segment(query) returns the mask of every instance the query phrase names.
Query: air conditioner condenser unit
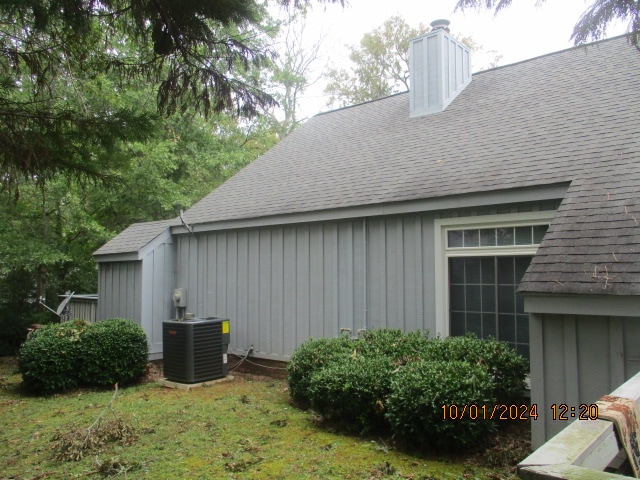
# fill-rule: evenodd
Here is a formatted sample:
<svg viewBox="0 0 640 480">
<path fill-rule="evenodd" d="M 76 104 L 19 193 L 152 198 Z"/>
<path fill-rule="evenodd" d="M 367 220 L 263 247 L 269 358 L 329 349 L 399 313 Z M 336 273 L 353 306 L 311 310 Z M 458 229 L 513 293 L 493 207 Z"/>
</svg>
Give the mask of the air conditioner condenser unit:
<svg viewBox="0 0 640 480">
<path fill-rule="evenodd" d="M 229 341 L 229 320 L 215 317 L 193 318 L 182 321 L 168 320 L 163 322 L 163 365 L 164 375 L 167 380 L 180 383 L 196 383 L 222 378 L 228 374 L 227 361 L 227 352 Z"/>
</svg>

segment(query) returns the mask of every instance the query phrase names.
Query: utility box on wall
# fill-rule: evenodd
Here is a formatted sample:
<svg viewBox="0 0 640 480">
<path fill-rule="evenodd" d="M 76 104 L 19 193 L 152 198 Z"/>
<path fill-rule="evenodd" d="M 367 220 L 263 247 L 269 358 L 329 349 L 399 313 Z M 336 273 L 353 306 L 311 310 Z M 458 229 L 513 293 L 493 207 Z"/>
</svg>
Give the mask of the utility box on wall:
<svg viewBox="0 0 640 480">
<path fill-rule="evenodd" d="M 227 364 L 227 352 L 229 341 L 229 320 L 215 317 L 195 318 L 182 321 L 168 320 L 163 322 L 163 363 L 164 375 L 167 380 L 182 383 L 196 383 L 225 377 L 228 373 Z"/>
</svg>

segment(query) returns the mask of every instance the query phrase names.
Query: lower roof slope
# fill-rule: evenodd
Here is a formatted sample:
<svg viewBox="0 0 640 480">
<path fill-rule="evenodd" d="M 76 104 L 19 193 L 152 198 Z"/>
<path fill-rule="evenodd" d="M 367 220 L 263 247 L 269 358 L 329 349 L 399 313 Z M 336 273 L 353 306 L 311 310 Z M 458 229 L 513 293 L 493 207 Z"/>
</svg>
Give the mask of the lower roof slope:
<svg viewBox="0 0 640 480">
<path fill-rule="evenodd" d="M 118 235 L 94 252 L 94 256 L 98 256 L 129 253 L 135 253 L 139 251 L 173 225 L 180 225 L 180 221 L 176 218 L 171 220 L 165 220 L 133 224 L 128 227 Z"/>
<path fill-rule="evenodd" d="M 557 214 L 520 285 L 520 292 L 613 295 L 640 295 L 640 157 L 636 153 L 635 161 L 608 164 L 573 181 Z"/>
</svg>

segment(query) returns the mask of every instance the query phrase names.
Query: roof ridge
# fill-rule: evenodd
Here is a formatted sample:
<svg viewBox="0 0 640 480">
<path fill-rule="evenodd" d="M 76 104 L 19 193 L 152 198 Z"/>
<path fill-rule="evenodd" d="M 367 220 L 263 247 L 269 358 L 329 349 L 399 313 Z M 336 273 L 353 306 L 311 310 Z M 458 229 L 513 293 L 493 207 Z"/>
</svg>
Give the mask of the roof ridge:
<svg viewBox="0 0 640 480">
<path fill-rule="evenodd" d="M 498 70 L 511 67 L 533 61 L 546 57 L 582 48 L 586 48 L 594 46 L 598 44 L 617 40 L 624 37 L 630 37 L 634 33 L 626 33 L 613 37 L 599 40 L 589 43 L 582 44 L 551 52 L 515 62 L 475 72 L 471 75 L 479 75 Z M 397 92 L 380 98 L 357 103 L 317 113 L 311 118 L 332 113 L 388 99 L 400 95 L 409 93 L 409 90 L 401 92 Z"/>
<path fill-rule="evenodd" d="M 586 43 L 547 53 L 526 59 L 504 65 L 497 66 L 489 69 L 474 72 L 473 75 L 482 74 L 514 66 L 533 61 L 546 57 L 563 53 L 583 48 L 589 48 L 602 43 L 618 40 L 624 37 L 630 37 L 634 33 L 625 33 L 614 37 L 598 40 L 590 43 Z"/>
</svg>

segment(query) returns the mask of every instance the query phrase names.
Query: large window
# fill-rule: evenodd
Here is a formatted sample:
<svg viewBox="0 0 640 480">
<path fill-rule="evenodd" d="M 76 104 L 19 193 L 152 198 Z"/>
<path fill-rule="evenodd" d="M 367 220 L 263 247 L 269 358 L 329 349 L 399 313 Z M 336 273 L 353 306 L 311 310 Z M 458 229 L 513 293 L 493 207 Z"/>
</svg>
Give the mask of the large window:
<svg viewBox="0 0 640 480">
<path fill-rule="evenodd" d="M 529 358 L 529 327 L 528 316 L 525 312 L 523 298 L 516 290 L 548 227 L 549 221 L 555 212 L 530 212 L 526 214 L 437 220 L 436 225 L 436 275 L 443 280 L 436 283 L 437 312 L 439 324 L 439 333 L 446 335 L 464 335 L 470 332 L 481 338 L 493 337 L 509 343 L 525 357 Z"/>
<path fill-rule="evenodd" d="M 464 335 L 470 332 L 481 338 L 495 338 L 510 343 L 519 353 L 528 358 L 529 348 L 528 314 L 524 313 L 524 302 L 521 294 L 517 292 L 517 288 L 531 260 L 530 256 L 496 256 L 492 257 L 449 257 L 449 322 L 451 335 Z"/>
</svg>

